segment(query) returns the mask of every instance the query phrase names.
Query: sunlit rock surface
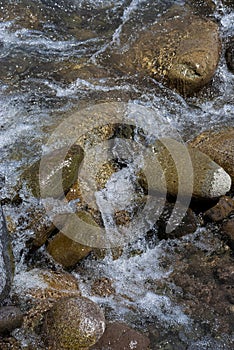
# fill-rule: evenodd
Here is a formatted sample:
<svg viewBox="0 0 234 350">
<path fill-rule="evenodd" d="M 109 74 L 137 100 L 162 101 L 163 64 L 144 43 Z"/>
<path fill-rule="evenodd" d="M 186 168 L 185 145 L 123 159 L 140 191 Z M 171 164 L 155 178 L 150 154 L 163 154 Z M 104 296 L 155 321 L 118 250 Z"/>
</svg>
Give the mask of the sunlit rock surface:
<svg viewBox="0 0 234 350">
<path fill-rule="evenodd" d="M 139 73 L 141 75 L 148 75 L 157 80 L 164 82 L 170 87 L 175 88 L 182 94 L 189 95 L 200 89 L 211 80 L 217 67 L 220 55 L 220 43 L 218 25 L 210 20 L 206 20 L 194 15 L 188 8 L 175 6 L 168 11 L 158 22 L 146 28 L 136 35 L 136 38 L 131 38 L 129 42 L 121 46 L 113 47 L 113 51 L 105 52 L 104 61 L 107 61 L 119 70 L 129 74 Z"/>
</svg>

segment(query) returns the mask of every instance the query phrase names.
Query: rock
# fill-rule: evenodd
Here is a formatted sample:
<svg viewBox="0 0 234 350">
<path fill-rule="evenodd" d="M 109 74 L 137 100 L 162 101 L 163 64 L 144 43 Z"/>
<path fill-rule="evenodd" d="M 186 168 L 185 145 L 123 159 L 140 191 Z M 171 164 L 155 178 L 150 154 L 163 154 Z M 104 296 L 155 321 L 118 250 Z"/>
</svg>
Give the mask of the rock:
<svg viewBox="0 0 234 350">
<path fill-rule="evenodd" d="M 227 284 L 229 285 L 233 285 L 234 287 L 234 266 L 232 265 L 228 265 L 230 266 L 226 266 L 218 267 L 217 270 L 217 276 L 221 283 Z"/>
<path fill-rule="evenodd" d="M 26 181 L 27 185 L 35 197 L 40 197 L 42 194 L 44 198 L 47 193 L 49 197 L 58 198 L 67 193 L 77 178 L 78 174 L 78 170 L 84 156 L 82 148 L 78 145 L 75 144 L 70 148 L 62 161 L 60 160 L 61 156 L 66 150 L 66 148 L 57 149 L 50 153 L 42 157 L 43 163 L 41 163 L 41 159 L 36 162 L 26 169 L 22 175 L 22 180 Z M 62 186 L 64 193 L 61 193 L 60 186 L 60 174 L 62 169 Z M 40 183 L 44 182 L 43 188 L 40 187 Z"/>
<path fill-rule="evenodd" d="M 218 25 L 210 20 L 203 19 L 199 16 L 194 15 L 189 8 L 185 7 L 173 6 L 159 21 L 138 33 L 135 40 L 131 39 L 130 44 L 128 36 L 128 43 L 122 43 L 122 47 L 114 47 L 112 51 L 105 52 L 103 58 L 104 62 L 109 62 L 114 68 L 128 74 L 133 74 L 137 72 L 141 75 L 148 75 L 157 80 L 161 81 L 185 95 L 190 95 L 199 90 L 211 80 L 215 72 L 219 60 L 221 47 L 220 43 Z"/>
<path fill-rule="evenodd" d="M 93 295 L 97 295 L 103 297 L 109 296 L 113 294 L 115 294 L 115 289 L 112 285 L 112 281 L 109 279 L 104 277 L 97 280 L 96 279 L 92 285 L 91 290 Z"/>
<path fill-rule="evenodd" d="M 221 233 L 224 237 L 227 242 L 232 249 L 233 251 L 234 249 L 234 218 L 232 218 L 223 223 L 223 224 L 221 228 Z"/>
<path fill-rule="evenodd" d="M 186 213 L 182 220 L 177 223 L 178 225 L 172 232 L 166 233 L 166 227 L 169 219 L 174 208 L 174 204 L 168 203 L 165 206 L 164 210 L 159 219 L 157 222 L 157 226 L 158 230 L 157 235 L 159 239 L 178 238 L 188 234 L 194 233 L 196 230 L 198 225 L 198 221 L 193 211 L 189 208 L 183 211 Z M 180 220 L 180 216 L 178 214 L 178 220 Z M 175 221 L 177 218 L 175 213 L 175 215 Z"/>
<path fill-rule="evenodd" d="M 68 273 L 52 271 L 52 270 L 33 269 L 29 271 L 23 271 L 15 276 L 14 284 L 12 289 L 12 297 L 18 300 L 22 309 L 25 314 L 23 327 L 26 332 L 30 332 L 34 331 L 41 326 L 45 312 L 47 312 L 54 304 L 58 300 L 65 297 L 78 297 L 80 294 L 78 283 L 75 277 Z"/>
<path fill-rule="evenodd" d="M 92 250 L 92 248 L 83 245 L 76 242 L 65 235 L 61 232 L 59 232 L 49 243 L 47 247 L 47 249 L 49 253 L 53 258 L 56 262 L 60 263 L 64 267 L 71 267 L 75 265 L 81 260 L 87 256 Z"/>
<path fill-rule="evenodd" d="M 196 14 L 198 14 L 202 16 L 209 16 L 214 13 L 215 10 L 217 5 L 216 6 L 215 1 L 211 0 L 187 0 L 186 2 L 188 6 L 190 6 Z"/>
<path fill-rule="evenodd" d="M 0 308 L 0 334 L 3 335 L 10 333 L 12 331 L 17 328 L 20 328 L 23 322 L 23 315 L 20 309 L 14 306 L 4 306 Z"/>
<path fill-rule="evenodd" d="M 0 349 L 3 350 L 21 350 L 20 342 L 18 341 L 13 337 L 7 337 L 1 338 L 0 336 Z"/>
<path fill-rule="evenodd" d="M 13 268 L 14 270 L 13 261 L 13 256 L 12 254 L 10 241 L 6 227 L 6 225 L 1 206 L 0 209 L 0 304 L 8 295 L 10 291 L 13 275 Z"/>
<path fill-rule="evenodd" d="M 204 217 L 216 222 L 220 221 L 224 219 L 233 211 L 234 211 L 234 200 L 231 198 L 227 196 L 222 196 L 219 200 L 219 202 L 213 207 L 209 209 L 204 213 Z"/>
<path fill-rule="evenodd" d="M 27 226 L 25 228 L 33 231 L 33 233 L 30 237 L 26 244 L 28 245 L 26 246 L 32 250 L 34 250 L 39 248 L 45 243 L 52 233 L 56 232 L 56 226 L 52 223 L 50 219 L 47 215 L 44 207 L 40 207 L 38 204 L 36 207 L 32 207 L 27 210 L 22 220 L 26 220 L 25 226 Z"/>
<path fill-rule="evenodd" d="M 154 146 L 155 158 L 160 165 L 165 177 L 167 193 L 176 196 L 178 192 L 178 187 L 180 184 L 180 194 L 186 196 L 191 196 L 202 198 L 215 198 L 225 194 L 231 189 L 231 178 L 224 170 L 209 157 L 200 151 L 189 146 L 187 147 L 183 144 L 173 139 L 163 138 L 156 142 Z M 151 178 L 155 190 L 162 191 L 162 180 L 160 174 L 156 174 L 152 166 L 148 173 L 148 180 Z M 187 168 L 188 174 L 183 170 Z M 189 165 L 189 160 L 191 161 L 191 165 Z"/>
<path fill-rule="evenodd" d="M 232 39 L 228 45 L 227 50 L 226 48 L 225 56 L 228 68 L 233 74 L 234 72 L 234 38 L 232 38 Z"/>
<path fill-rule="evenodd" d="M 101 338 L 95 345 L 90 348 L 93 350 L 102 350 L 106 349 L 111 350 L 145 350 L 150 349 L 150 342 L 148 338 L 144 335 L 137 331 L 131 328 L 127 325 L 123 323 L 119 323 L 115 322 L 116 323 L 109 323 L 107 326 L 103 336 Z"/>
<path fill-rule="evenodd" d="M 231 177 L 233 182 L 234 178 L 234 128 L 232 127 L 231 127 L 220 130 L 206 131 L 202 133 L 189 143 L 191 147 L 196 148 L 208 155 L 208 156 L 223 168 Z"/>
<path fill-rule="evenodd" d="M 105 318 L 103 313 L 97 304 L 86 298 L 82 297 L 78 298 L 65 298 L 56 303 L 47 314 L 45 317 L 44 327 L 44 331 L 49 345 L 52 350 L 65 350 L 70 349 L 77 350 L 86 349 L 95 344 L 103 334 L 105 329 Z"/>
</svg>

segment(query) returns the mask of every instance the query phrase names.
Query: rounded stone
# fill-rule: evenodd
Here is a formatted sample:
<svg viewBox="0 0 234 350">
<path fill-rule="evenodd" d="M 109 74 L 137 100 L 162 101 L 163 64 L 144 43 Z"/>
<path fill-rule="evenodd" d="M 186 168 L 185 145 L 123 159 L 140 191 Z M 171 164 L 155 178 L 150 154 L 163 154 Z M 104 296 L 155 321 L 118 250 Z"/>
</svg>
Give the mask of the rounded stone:
<svg viewBox="0 0 234 350">
<path fill-rule="evenodd" d="M 220 130 L 212 130 L 206 131 L 197 136 L 195 139 L 190 142 L 190 146 L 199 150 L 207 155 L 214 161 L 222 167 L 231 177 L 233 182 L 234 178 L 234 127 L 225 128 Z"/>
<path fill-rule="evenodd" d="M 47 250 L 54 260 L 59 263 L 65 267 L 70 267 L 74 266 L 77 262 L 84 258 L 91 252 L 92 248 L 83 245 L 77 242 L 76 242 L 65 235 L 61 232 L 59 232 L 49 243 L 47 249 Z"/>
<path fill-rule="evenodd" d="M 121 323 L 116 322 L 108 324 L 106 330 L 104 334 L 97 344 L 90 349 L 95 350 L 102 350 L 106 349 L 117 350 L 146 350 L 150 349 L 150 342 L 148 338 L 143 334 L 131 328 L 127 324 Z"/>
<path fill-rule="evenodd" d="M 0 334 L 7 334 L 17 328 L 20 328 L 23 322 L 23 315 L 20 309 L 14 306 L 4 306 L 0 308 Z"/>
<path fill-rule="evenodd" d="M 159 21 L 138 32 L 136 37 L 122 47 L 114 47 L 103 56 L 104 63 L 109 60 L 109 64 L 113 67 L 128 74 L 138 73 L 141 75 L 148 75 L 155 79 L 164 83 L 168 86 L 175 89 L 183 95 L 191 95 L 210 82 L 214 74 L 219 61 L 221 48 L 218 25 L 212 21 L 193 14 L 190 8 L 187 7 L 173 6 L 166 14 L 161 17 Z"/>
<path fill-rule="evenodd" d="M 177 195 L 179 186 L 180 184 L 180 193 L 185 196 L 191 196 L 199 198 L 215 198 L 225 194 L 231 189 L 231 178 L 223 169 L 208 156 L 199 150 L 183 144 L 173 139 L 167 138 L 163 138 L 156 142 L 154 146 L 155 158 L 159 163 L 165 177 L 166 183 L 166 191 L 175 197 Z M 162 187 L 162 182 L 159 176 L 154 182 L 155 190 L 161 191 Z M 154 172 L 148 176 L 155 176 Z M 189 170 L 187 175 L 185 169 Z M 173 155 L 170 153 L 173 148 Z M 188 160 L 190 160 L 191 164 L 188 164 Z"/>
<path fill-rule="evenodd" d="M 89 299 L 82 297 L 76 298 L 66 298 L 61 300 L 54 305 L 45 317 L 44 326 L 44 330 L 48 344 L 52 350 L 66 350 L 70 349 L 75 350 L 79 350 L 88 348 L 96 343 L 100 338 L 104 332 L 105 328 L 105 318 L 103 313 L 99 306 Z"/>
</svg>

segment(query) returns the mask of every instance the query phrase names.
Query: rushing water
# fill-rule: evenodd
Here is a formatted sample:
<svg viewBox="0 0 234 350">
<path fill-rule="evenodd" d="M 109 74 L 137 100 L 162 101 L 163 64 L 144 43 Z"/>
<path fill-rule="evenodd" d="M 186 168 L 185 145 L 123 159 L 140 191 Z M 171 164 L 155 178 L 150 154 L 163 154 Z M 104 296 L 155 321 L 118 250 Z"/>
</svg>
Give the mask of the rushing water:
<svg viewBox="0 0 234 350">
<path fill-rule="evenodd" d="M 194 97 L 185 99 L 156 82 L 149 84 L 137 81 L 135 77 L 115 75 L 107 69 L 103 68 L 101 76 L 95 73 L 81 76 L 77 75 L 75 66 L 88 62 L 98 68 L 98 55 L 113 43 L 118 43 L 122 31 L 129 28 L 133 31 L 155 21 L 166 9 L 175 4 L 183 5 L 185 1 L 107 0 L 78 0 L 66 1 L 34 0 L 17 5 L 18 1 L 0 1 L 0 8 L 4 18 L 0 25 L 0 126 L 1 130 L 0 139 L 1 158 L 0 175 L 5 177 L 5 184 L 1 190 L 1 197 L 7 204 L 7 199 L 15 196 L 14 187 L 23 170 L 39 158 L 48 138 L 58 125 L 75 112 L 101 101 L 128 101 L 154 109 L 166 123 L 186 141 L 203 130 L 219 126 L 233 125 L 234 97 L 234 75 L 228 71 L 223 53 L 212 84 Z M 89 259 L 84 262 L 81 270 L 73 272 L 81 284 L 81 288 L 84 294 L 90 296 L 90 281 L 95 277 L 105 276 L 114 279 L 117 298 L 92 298 L 109 309 L 109 318 L 125 320 L 132 324 L 144 329 L 150 324 L 161 322 L 167 327 L 183 329 L 181 336 L 190 349 L 225 349 L 225 340 L 215 340 L 209 335 L 190 341 L 186 338 L 193 327 L 193 319 L 184 314 L 182 306 L 176 304 L 168 295 L 157 292 L 154 286 L 160 280 L 167 277 L 173 269 L 173 264 L 163 264 L 163 259 L 171 260 L 175 255 L 175 247 L 166 242 L 156 242 L 151 246 L 140 239 L 132 250 L 143 250 L 142 254 L 128 256 L 126 251 L 118 260 L 113 260 L 111 254 L 99 262 Z M 10 215 L 15 226 L 13 245 L 16 263 L 16 286 L 19 280 L 23 281 L 23 274 L 27 267 L 24 259 L 26 254 L 25 242 L 32 232 L 25 229 L 20 220 L 35 201 L 23 189 L 20 194 L 23 201 L 19 208 L 4 204 L 5 215 Z M 217 0 L 217 10 L 214 16 L 220 24 L 221 36 L 225 44 L 234 29 L 234 12 Z M 200 241 L 203 232 L 199 229 L 195 236 L 189 238 Z M 212 248 L 201 245 L 200 249 L 212 252 Z M 171 284 L 170 288 L 179 294 L 180 290 Z M 131 185 L 126 181 L 126 190 L 131 191 Z M 186 245 L 186 239 L 176 244 Z M 125 174 L 122 170 L 122 182 Z M 99 194 L 99 203 L 103 197 Z M 110 190 L 109 197 L 114 196 Z M 150 124 L 149 128 L 155 127 Z"/>
</svg>

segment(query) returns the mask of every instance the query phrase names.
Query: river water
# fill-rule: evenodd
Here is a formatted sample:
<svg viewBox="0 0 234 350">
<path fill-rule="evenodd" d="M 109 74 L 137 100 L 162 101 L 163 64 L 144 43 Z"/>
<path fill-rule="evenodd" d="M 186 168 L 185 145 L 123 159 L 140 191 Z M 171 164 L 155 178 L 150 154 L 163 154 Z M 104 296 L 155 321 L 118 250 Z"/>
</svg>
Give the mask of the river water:
<svg viewBox="0 0 234 350">
<path fill-rule="evenodd" d="M 7 199 L 15 197 L 15 186 L 22 172 L 35 161 L 39 159 L 51 134 L 65 119 L 83 108 L 102 102 L 129 102 L 151 108 L 161 117 L 165 124 L 185 141 L 190 139 L 201 131 L 219 126 L 233 125 L 234 103 L 234 75 L 228 71 L 223 52 L 212 84 L 193 97 L 185 98 L 152 80 L 139 81 L 135 76 L 120 75 L 99 65 L 98 56 L 110 45 L 118 41 L 123 30 L 130 34 L 159 18 L 166 9 L 175 4 L 184 5 L 184 1 L 106 0 L 95 1 L 69 0 L 58 1 L 42 0 L 26 1 L 0 1 L 0 10 L 3 20 L 0 24 L 0 129 L 0 145 L 1 153 L 0 174 L 4 181 L 1 193 L 5 215 L 12 217 L 14 229 L 13 246 L 16 264 L 16 282 L 24 281 L 23 272 L 27 270 L 25 241 L 33 233 L 20 224 L 29 207 L 35 204 L 35 200 L 24 188 L 20 194 L 22 202 L 19 206 L 12 206 Z M 168 263 L 169 257 L 176 253 L 174 244 L 163 241 L 150 247 L 138 241 L 135 249 L 143 249 L 143 254 L 130 257 L 124 255 L 116 261 L 110 256 L 99 262 L 88 259 L 82 264 L 82 268 L 72 272 L 78 279 L 84 295 L 90 296 L 90 281 L 96 276 L 105 276 L 114 279 L 118 298 L 92 298 L 109 310 L 109 318 L 124 320 L 145 330 L 149 325 L 164 324 L 165 329 L 179 329 L 184 347 L 167 347 L 166 342 L 161 346 L 154 349 L 228 349 L 227 334 L 220 341 L 207 334 L 189 338 L 194 327 L 193 320 L 183 312 L 183 307 L 171 300 L 169 295 L 157 293 L 153 288 L 147 288 L 151 281 L 158 281 L 168 276 L 173 269 L 173 263 Z M 217 9 L 213 16 L 220 23 L 220 33 L 224 46 L 234 31 L 234 11 L 223 5 L 221 1 L 216 0 Z M 198 230 L 192 238 L 200 248 L 212 253 L 217 247 L 209 247 L 201 240 L 201 231 Z M 94 69 L 91 73 L 84 72 L 80 78 L 78 67 L 88 61 Z M 176 244 L 186 247 L 188 237 Z M 171 284 L 170 288 L 179 294 L 180 290 Z M 149 128 L 156 126 L 149 121 Z M 163 263 L 164 258 L 168 264 Z"/>
</svg>

